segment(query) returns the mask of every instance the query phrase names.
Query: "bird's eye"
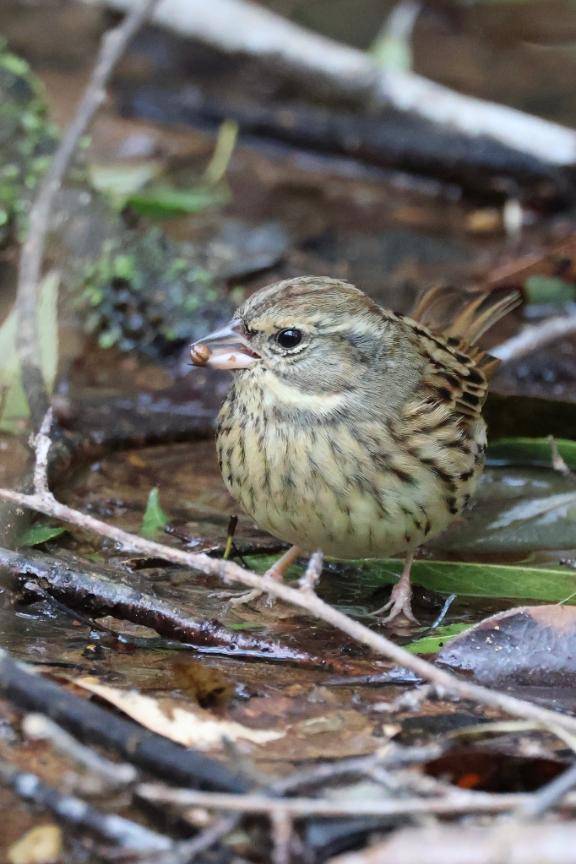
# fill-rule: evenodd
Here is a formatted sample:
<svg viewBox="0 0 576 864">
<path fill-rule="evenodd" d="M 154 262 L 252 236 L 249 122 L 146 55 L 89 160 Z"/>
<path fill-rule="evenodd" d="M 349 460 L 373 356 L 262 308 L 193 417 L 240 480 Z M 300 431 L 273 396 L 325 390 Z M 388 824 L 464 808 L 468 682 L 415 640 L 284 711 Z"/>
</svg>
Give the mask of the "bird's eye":
<svg viewBox="0 0 576 864">
<path fill-rule="evenodd" d="M 302 341 L 302 333 L 300 330 L 293 328 L 287 328 L 289 329 L 284 329 L 278 332 L 276 336 L 276 341 L 282 348 L 289 349 L 296 347 Z"/>
</svg>

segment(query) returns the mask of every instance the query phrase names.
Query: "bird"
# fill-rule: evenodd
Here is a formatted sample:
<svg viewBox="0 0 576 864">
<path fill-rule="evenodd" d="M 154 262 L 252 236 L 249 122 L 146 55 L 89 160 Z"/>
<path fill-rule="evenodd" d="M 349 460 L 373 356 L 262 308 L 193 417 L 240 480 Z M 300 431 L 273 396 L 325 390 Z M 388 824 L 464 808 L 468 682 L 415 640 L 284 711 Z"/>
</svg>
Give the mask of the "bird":
<svg viewBox="0 0 576 864">
<path fill-rule="evenodd" d="M 233 383 L 219 413 L 217 425 L 217 456 L 227 490 L 260 527 L 291 546 L 267 573 L 279 580 L 298 556 L 318 551 L 337 559 L 404 557 L 404 567 L 386 605 L 375 613 L 383 625 L 401 618 L 418 623 L 412 609 L 410 573 L 417 548 L 444 531 L 467 508 L 482 472 L 487 439 L 482 411 L 490 379 L 500 362 L 476 344 L 483 334 L 520 303 L 519 291 L 465 293 L 436 286 L 424 293 L 410 316 L 384 308 L 351 283 L 327 277 L 305 276 L 285 280 L 260 289 L 241 304 L 227 325 L 191 345 L 192 365 L 234 370 Z"/>
</svg>

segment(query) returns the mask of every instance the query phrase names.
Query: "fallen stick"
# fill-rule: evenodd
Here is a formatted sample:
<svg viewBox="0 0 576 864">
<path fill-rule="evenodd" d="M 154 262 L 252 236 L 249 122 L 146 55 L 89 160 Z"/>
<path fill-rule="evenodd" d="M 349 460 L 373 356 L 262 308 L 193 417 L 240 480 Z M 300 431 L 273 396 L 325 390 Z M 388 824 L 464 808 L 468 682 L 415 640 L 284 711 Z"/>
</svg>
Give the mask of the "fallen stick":
<svg viewBox="0 0 576 864">
<path fill-rule="evenodd" d="M 538 324 L 526 327 L 519 333 L 498 346 L 490 349 L 490 353 L 500 359 L 502 363 L 509 363 L 529 355 L 545 346 L 576 334 L 576 313 L 547 319 Z"/>
<path fill-rule="evenodd" d="M 99 616 L 109 615 L 154 629 L 162 637 L 184 643 L 201 651 L 220 652 L 230 655 L 304 664 L 318 668 L 343 669 L 346 664 L 317 656 L 265 638 L 229 630 L 216 620 L 196 619 L 183 614 L 175 607 L 150 594 L 143 593 L 119 580 L 112 580 L 96 572 L 70 565 L 64 561 L 37 553 L 18 553 L 0 547 L 0 566 L 19 578 L 20 585 L 26 587 L 27 580 L 36 580 L 46 593 L 71 608 Z"/>
<path fill-rule="evenodd" d="M 301 80 L 312 81 L 343 97 L 359 99 L 374 110 L 392 107 L 473 137 L 487 136 L 521 153 L 529 154 L 548 164 L 570 166 L 576 163 L 576 131 L 508 107 L 458 93 L 414 73 L 382 67 L 367 53 L 300 27 L 268 9 L 247 0 L 213 0 L 209 4 L 196 0 L 165 0 L 153 11 L 152 22 L 184 37 L 196 39 L 228 53 L 255 56 L 278 66 Z M 122 11 L 134 9 L 141 0 L 82 0 L 91 5 L 103 5 Z"/>
<path fill-rule="evenodd" d="M 57 821 L 68 827 L 120 849 L 142 855 L 171 851 L 175 844 L 172 839 L 116 814 L 103 812 L 76 796 L 63 794 L 45 783 L 33 773 L 20 771 L 9 763 L 2 760 L 0 764 L 0 781 L 9 787 L 24 801 L 53 814 Z"/>
<path fill-rule="evenodd" d="M 456 815 L 478 813 L 511 813 L 518 805 L 528 805 L 532 800 L 532 793 L 525 794 L 513 793 L 505 794 L 477 793 L 457 791 L 444 797 L 429 798 L 425 797 L 409 798 L 401 800 L 383 797 L 366 798 L 350 800 L 334 800 L 323 798 L 301 797 L 288 797 L 276 798 L 259 794 L 232 795 L 221 793 L 206 793 L 183 789 L 174 789 L 158 784 L 140 784 L 136 789 L 136 795 L 156 804 L 168 804 L 191 809 L 198 807 L 228 812 L 240 812 L 248 814 L 269 815 L 279 811 L 284 811 L 296 818 L 362 816 L 395 817 L 417 816 L 426 814 L 445 815 Z M 570 807 L 576 806 L 576 797 L 572 796 L 569 800 Z"/>
<path fill-rule="evenodd" d="M 67 691 L 63 688 L 37 674 L 30 672 L 25 665 L 16 661 L 4 650 L 0 650 L 0 693 L 20 709 L 44 714 L 84 743 L 102 746 L 153 775 L 174 784 L 236 793 L 248 791 L 250 784 L 239 772 L 234 772 L 221 763 L 189 748 L 185 748 L 163 737 Z"/>
<path fill-rule="evenodd" d="M 341 106 L 311 104 L 295 99 L 280 104 L 261 102 L 247 94 L 243 98 L 217 97 L 211 92 L 203 93 L 193 85 L 175 90 L 164 84 L 147 83 L 141 86 L 127 87 L 118 99 L 121 113 L 141 119 L 200 128 L 215 127 L 228 119 L 237 123 L 241 137 L 255 146 L 273 143 L 276 151 L 282 146 L 318 155 L 321 160 L 335 158 L 332 168 L 338 172 L 343 156 L 349 172 L 348 160 L 368 171 L 372 168 L 385 174 L 398 171 L 423 180 L 429 190 L 440 191 L 439 181 L 449 189 L 459 187 L 481 201 L 502 201 L 513 195 L 534 204 L 540 201 L 559 206 L 573 195 L 572 184 L 564 171 L 529 154 L 519 152 L 488 136 L 474 137 L 407 112 L 391 109 L 375 112 L 358 108 L 345 110 Z"/>
</svg>

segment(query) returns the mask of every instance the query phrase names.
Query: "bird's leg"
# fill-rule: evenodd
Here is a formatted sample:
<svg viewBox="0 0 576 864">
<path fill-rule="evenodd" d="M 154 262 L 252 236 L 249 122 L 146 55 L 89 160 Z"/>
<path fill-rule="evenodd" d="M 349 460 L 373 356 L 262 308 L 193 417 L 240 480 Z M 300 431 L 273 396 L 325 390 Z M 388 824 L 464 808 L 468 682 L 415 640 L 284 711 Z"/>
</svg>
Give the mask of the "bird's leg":
<svg viewBox="0 0 576 864">
<path fill-rule="evenodd" d="M 389 623 L 402 616 L 414 623 L 419 623 L 412 611 L 411 604 L 412 591 L 410 579 L 412 565 L 414 557 L 414 553 L 409 553 L 406 558 L 401 576 L 399 580 L 393 587 L 391 592 L 390 599 L 386 604 L 375 612 L 373 614 L 378 617 L 382 614 L 389 611 L 388 616 L 379 619 L 382 624 Z"/>
<path fill-rule="evenodd" d="M 282 583 L 285 572 L 300 555 L 302 550 L 297 546 L 292 546 L 266 571 L 264 575 Z M 266 592 L 260 589 L 254 589 L 233 598 L 229 602 L 230 606 L 239 606 L 253 601 Z M 271 598 L 270 606 L 274 602 L 274 598 Z"/>
</svg>

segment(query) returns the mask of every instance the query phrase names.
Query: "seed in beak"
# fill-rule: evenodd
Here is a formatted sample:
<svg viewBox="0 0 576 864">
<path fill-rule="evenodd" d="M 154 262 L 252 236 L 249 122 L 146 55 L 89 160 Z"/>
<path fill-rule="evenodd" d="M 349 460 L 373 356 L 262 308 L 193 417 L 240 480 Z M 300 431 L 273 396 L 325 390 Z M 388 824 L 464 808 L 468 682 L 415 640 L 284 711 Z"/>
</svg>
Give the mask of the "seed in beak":
<svg viewBox="0 0 576 864">
<path fill-rule="evenodd" d="M 197 366 L 203 366 L 207 364 L 211 356 L 211 352 L 209 347 L 201 342 L 196 342 L 191 347 L 191 359 L 193 364 Z"/>
<path fill-rule="evenodd" d="M 208 366 L 212 368 L 224 370 L 237 370 L 249 368 L 259 361 L 260 357 L 252 347 L 246 335 L 243 323 L 237 319 L 233 319 L 229 324 L 220 329 L 209 334 L 190 347 L 192 363 L 197 366 Z"/>
</svg>

